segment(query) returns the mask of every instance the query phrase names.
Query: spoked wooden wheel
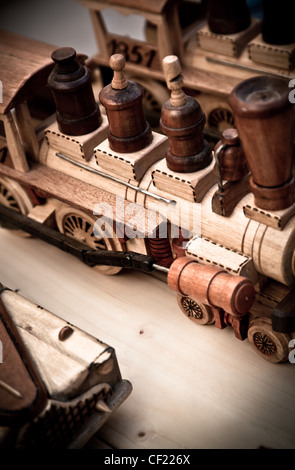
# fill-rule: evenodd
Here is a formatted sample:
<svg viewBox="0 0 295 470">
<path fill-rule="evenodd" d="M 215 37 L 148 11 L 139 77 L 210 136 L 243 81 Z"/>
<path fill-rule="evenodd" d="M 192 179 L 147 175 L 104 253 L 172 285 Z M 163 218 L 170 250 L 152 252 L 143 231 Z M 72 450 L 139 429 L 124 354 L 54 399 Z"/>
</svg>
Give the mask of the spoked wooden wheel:
<svg viewBox="0 0 295 470">
<path fill-rule="evenodd" d="M 219 132 L 221 133 L 226 129 L 234 126 L 234 120 L 232 112 L 228 109 L 221 107 L 220 108 L 216 108 L 211 111 L 208 117 L 208 126 L 212 128 L 214 128 Z"/>
<path fill-rule="evenodd" d="M 112 251 L 122 251 L 123 249 L 122 245 L 115 235 L 111 238 L 107 238 L 104 233 L 99 231 L 99 228 L 94 224 L 98 217 L 94 218 L 86 214 L 81 211 L 74 209 L 69 206 L 64 205 L 56 210 L 56 220 L 59 231 L 69 237 L 73 238 L 81 243 L 86 245 L 93 249 L 98 250 L 100 249 Z M 114 266 L 95 266 L 93 269 L 108 275 L 113 275 L 119 273 L 122 268 Z M 108 230 L 104 227 L 106 234 Z"/>
<path fill-rule="evenodd" d="M 273 363 L 284 362 L 288 359 L 289 351 L 289 346 L 290 336 L 286 334 L 273 331 L 271 323 L 271 319 L 267 317 L 263 317 L 252 321 L 248 331 L 248 338 L 251 345 L 255 351 L 265 359 Z"/>
<path fill-rule="evenodd" d="M 5 177 L 0 177 L 0 204 L 9 208 L 26 216 L 32 209 L 33 205 L 26 191 L 22 188 L 20 184 L 16 182 Z M 12 230 L 15 234 L 23 238 L 29 238 L 32 236 L 27 233 L 21 230 Z"/>
<path fill-rule="evenodd" d="M 33 205 L 27 193 L 18 183 L 14 181 L 4 177 L 0 177 L 0 204 L 1 204 L 7 207 L 23 214 L 27 215 L 33 207 Z"/>
<path fill-rule="evenodd" d="M 178 294 L 177 298 L 178 304 L 182 312 L 191 320 L 197 323 L 202 325 L 211 324 L 214 322 L 214 315 L 211 307 L 197 302 L 193 299 L 189 297 Z"/>
</svg>

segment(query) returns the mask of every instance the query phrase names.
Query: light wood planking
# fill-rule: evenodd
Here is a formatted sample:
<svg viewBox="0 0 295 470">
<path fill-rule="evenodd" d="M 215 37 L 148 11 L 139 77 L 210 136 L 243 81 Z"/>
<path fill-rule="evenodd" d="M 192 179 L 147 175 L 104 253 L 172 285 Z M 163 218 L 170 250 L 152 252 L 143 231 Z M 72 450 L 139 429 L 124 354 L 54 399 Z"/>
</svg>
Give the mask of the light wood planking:
<svg viewBox="0 0 295 470">
<path fill-rule="evenodd" d="M 247 340 L 241 342 L 235 338 L 230 327 L 220 331 L 212 325 L 206 326 L 197 325 L 187 319 L 178 308 L 176 297 L 164 282 L 141 273 L 125 272 L 113 277 L 106 277 L 90 269 L 68 255 L 33 239 L 24 240 L 3 229 L 0 232 L 0 280 L 12 288 L 18 288 L 23 295 L 91 334 L 110 344 L 115 348 L 123 377 L 131 381 L 133 385 L 133 392 L 100 431 L 99 437 L 111 447 L 126 449 L 255 448 L 262 446 L 273 448 L 295 448 L 294 364 L 288 363 L 276 365 L 266 362 L 251 348 Z"/>
</svg>

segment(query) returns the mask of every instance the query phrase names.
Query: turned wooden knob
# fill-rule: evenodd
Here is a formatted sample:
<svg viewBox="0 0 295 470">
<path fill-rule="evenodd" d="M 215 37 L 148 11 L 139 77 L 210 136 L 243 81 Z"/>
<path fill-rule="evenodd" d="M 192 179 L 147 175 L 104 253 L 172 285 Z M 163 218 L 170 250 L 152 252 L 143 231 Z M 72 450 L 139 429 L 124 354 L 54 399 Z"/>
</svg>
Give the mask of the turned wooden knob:
<svg viewBox="0 0 295 470">
<path fill-rule="evenodd" d="M 89 69 L 76 61 L 76 50 L 70 47 L 65 47 L 57 49 L 53 52 L 51 57 L 56 64 L 48 79 L 48 85 L 52 92 L 55 100 L 56 108 L 56 117 L 59 129 L 63 133 L 69 135 L 82 135 L 87 134 L 95 130 L 100 126 L 102 119 L 99 108 L 95 100 L 91 83 L 91 73 Z"/>
<path fill-rule="evenodd" d="M 233 89 L 229 99 L 229 103 L 233 110 L 234 118 L 251 173 L 250 185 L 255 198 L 255 202 L 258 207 L 268 210 L 278 210 L 286 208 L 294 202 L 294 180 L 292 172 L 294 143 L 294 108 L 289 99 L 289 92 L 288 81 L 278 77 L 261 76 L 248 79 L 242 82 Z"/>
<path fill-rule="evenodd" d="M 126 78 L 124 70 L 125 64 L 125 59 L 123 55 L 119 54 L 114 54 L 110 59 L 110 67 L 113 69 L 114 73 L 112 82 L 101 90 L 99 97 L 102 105 L 105 107 L 109 124 L 108 137 L 110 148 L 115 151 L 121 153 L 126 153 L 139 151 L 147 146 L 151 143 L 153 138 L 150 126 L 147 122 L 144 113 L 142 103 L 144 91 L 141 85 Z"/>
<path fill-rule="evenodd" d="M 237 33 L 249 27 L 251 18 L 250 17 L 250 12 L 246 0 L 209 0 L 208 7 L 208 25 L 211 31 L 216 34 L 230 34 Z"/>
<path fill-rule="evenodd" d="M 126 78 L 124 71 L 125 66 L 126 62 L 124 56 L 120 54 L 115 54 L 111 56 L 110 61 L 110 67 L 113 69 L 114 73 L 113 78 L 111 84 L 114 89 L 122 90 L 128 86 L 128 81 Z"/>
<path fill-rule="evenodd" d="M 206 265 L 202 265 L 195 261 L 186 257 L 180 257 L 173 262 L 168 273 L 167 281 L 170 288 L 180 294 L 191 297 L 198 302 L 215 307 L 221 308 L 227 313 L 237 316 L 245 315 L 249 310 L 253 303 L 255 298 L 255 292 L 254 287 L 250 280 L 241 276 L 233 276 L 225 271 L 214 266 Z"/>
<path fill-rule="evenodd" d="M 218 163 L 220 168 L 220 172 L 222 180 L 231 181 L 238 181 L 240 180 L 249 173 L 249 168 L 247 162 L 239 137 L 237 129 L 233 128 L 230 128 L 223 131 L 221 139 L 216 145 L 214 149 L 214 152 L 217 157 L 218 154 Z M 217 174 L 216 164 L 213 171 L 216 176 Z"/>
<path fill-rule="evenodd" d="M 171 55 L 163 58 L 163 65 L 167 86 L 171 93 L 170 99 L 163 105 L 161 114 L 160 125 L 162 130 L 169 140 L 169 147 L 166 153 L 167 167 L 173 171 L 186 173 L 199 170 L 209 165 L 212 159 L 212 154 L 210 146 L 204 139 L 203 134 L 203 130 L 205 122 L 205 116 L 198 102 L 193 98 L 185 94 L 182 89 L 183 81 L 179 59 L 175 56 Z"/>
<path fill-rule="evenodd" d="M 170 102 L 172 106 L 183 106 L 187 102 L 187 98 L 186 94 L 182 91 L 183 83 L 183 79 L 180 62 L 177 56 L 172 55 L 166 56 L 163 60 L 163 67 L 166 81 L 168 89 L 171 91 Z"/>
</svg>

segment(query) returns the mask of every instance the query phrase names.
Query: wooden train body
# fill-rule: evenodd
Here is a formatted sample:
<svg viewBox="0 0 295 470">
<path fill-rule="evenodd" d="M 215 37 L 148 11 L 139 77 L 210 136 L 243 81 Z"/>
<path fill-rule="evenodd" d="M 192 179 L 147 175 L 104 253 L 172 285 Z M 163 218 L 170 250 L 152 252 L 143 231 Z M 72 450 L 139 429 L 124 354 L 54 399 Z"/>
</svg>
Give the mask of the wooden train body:
<svg viewBox="0 0 295 470">
<path fill-rule="evenodd" d="M 219 178 L 215 159 L 211 149 L 205 165 L 199 171 L 172 171 L 166 157 L 172 142 L 168 136 L 151 129 L 149 139 L 144 147 L 135 151 L 116 151 L 110 144 L 110 104 L 103 106 L 95 96 L 101 115 L 100 123 L 95 129 L 81 135 L 66 133 L 61 129 L 59 112 L 52 112 L 52 100 L 48 99 L 47 80 L 55 65 L 47 59 L 53 51 L 53 47 L 25 39 L 21 42 L 11 34 L 2 32 L 0 37 L 3 50 L 0 57 L 1 70 L 5 70 L 0 118 L 2 122 L 0 177 L 0 203 L 28 217 L 28 226 L 32 220 L 95 251 L 103 249 L 112 252 L 135 252 L 151 257 L 157 267 L 168 272 L 168 284 L 176 291 L 180 308 L 194 322 L 202 324 L 214 323 L 219 329 L 231 325 L 237 338 L 241 340 L 248 338 L 250 343 L 262 357 L 272 362 L 287 362 L 295 336 L 294 319 L 290 306 L 294 301 L 292 287 L 295 281 L 295 211 L 293 182 L 288 191 L 293 195 L 283 209 L 258 207 L 252 192 L 251 175 L 249 171 L 237 181 L 225 181 Z M 238 76 L 231 80 L 214 72 L 198 70 L 197 74 L 225 97 L 240 80 Z M 273 329 L 273 312 L 287 316 L 287 325 Z M 94 268 L 113 275 L 122 269 L 119 262 L 116 266 L 99 265 Z M 185 76 L 188 59 L 184 54 L 183 88 L 187 86 Z M 191 81 L 196 89 L 203 89 L 200 83 L 192 73 Z M 106 2 L 87 1 L 87 5 L 104 7 Z M 159 20 L 158 12 L 151 12 L 150 18 Z M 255 298 L 250 302 L 252 294 L 250 283 L 255 291 Z M 192 43 L 188 42 L 188 52 L 191 58 Z M 161 56 L 172 52 L 169 48 L 161 52 Z M 163 72 L 151 72 L 158 78 Z M 139 125 L 136 115 L 133 127 Z M 125 118 L 118 121 L 123 127 Z M 120 69 L 122 81 L 126 78 Z M 179 74 L 169 84 L 178 80 Z"/>
</svg>

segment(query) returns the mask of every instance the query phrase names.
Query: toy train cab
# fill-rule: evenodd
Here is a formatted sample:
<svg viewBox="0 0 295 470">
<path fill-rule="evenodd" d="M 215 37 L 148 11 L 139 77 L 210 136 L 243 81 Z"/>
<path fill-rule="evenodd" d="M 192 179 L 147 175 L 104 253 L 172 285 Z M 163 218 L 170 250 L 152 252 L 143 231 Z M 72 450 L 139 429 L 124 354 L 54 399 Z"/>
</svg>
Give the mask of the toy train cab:
<svg viewBox="0 0 295 470">
<path fill-rule="evenodd" d="M 94 97 L 89 69 L 80 61 L 74 49 L 67 47 L 49 51 L 53 61 L 42 62 L 42 70 L 48 74 L 39 91 L 48 86 L 54 98 L 55 113 L 38 121 L 38 134 L 24 92 L 40 75 L 39 64 L 12 92 L 9 106 L 5 95 L 1 118 L 4 122 L 6 157 L 0 164 L 1 219 L 80 257 L 84 261 L 107 274 L 115 274 L 125 266 L 149 272 L 159 268 L 167 274 L 168 285 L 176 292 L 180 309 L 194 322 L 223 328 L 230 324 L 238 340 L 246 339 L 262 357 L 272 362 L 288 361 L 289 344 L 295 333 L 294 315 L 290 306 L 294 302 L 295 262 L 295 235 L 293 157 L 293 108 L 288 99 L 289 88 L 280 78 L 258 77 L 243 81 L 231 93 L 231 105 L 237 127 L 224 133 L 213 154 L 203 134 L 205 119 L 204 111 L 196 99 L 186 94 L 180 62 L 176 56 L 168 55 L 163 60 L 163 68 L 170 98 L 163 106 L 159 125 L 163 132 L 159 133 L 151 128 L 143 111 L 143 88 L 125 75 L 126 60 L 122 54 L 113 54 L 110 59 L 113 79 Z M 24 61 L 22 50 L 18 50 L 12 36 L 3 34 L 1 60 L 7 73 L 2 89 L 9 88 L 10 64 L 7 52 L 11 46 L 17 61 Z M 12 107 L 23 111 L 21 120 Z"/>
</svg>

